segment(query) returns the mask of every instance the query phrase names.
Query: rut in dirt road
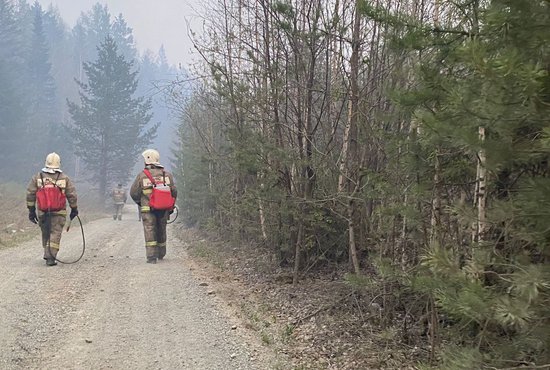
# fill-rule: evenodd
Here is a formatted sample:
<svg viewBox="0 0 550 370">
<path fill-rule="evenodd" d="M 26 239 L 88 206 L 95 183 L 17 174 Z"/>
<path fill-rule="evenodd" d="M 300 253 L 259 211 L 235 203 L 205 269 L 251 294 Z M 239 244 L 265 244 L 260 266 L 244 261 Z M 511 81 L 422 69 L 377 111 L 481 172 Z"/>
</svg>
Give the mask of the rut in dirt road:
<svg viewBox="0 0 550 370">
<path fill-rule="evenodd" d="M 155 265 L 146 263 L 142 227 L 135 214 L 126 213 L 122 221 L 113 221 L 112 216 L 84 224 L 87 251 L 81 262 L 71 265 L 45 266 L 38 238 L 16 247 L 0 251 L 2 261 L 0 287 L 0 369 L 7 369 L 265 369 L 265 365 L 256 364 L 253 350 L 234 329 L 232 319 L 218 309 L 213 298 L 190 274 L 182 241 L 177 239 L 168 225 L 168 252 L 166 258 Z M 73 223 L 70 232 L 63 232 L 60 254 L 61 259 L 72 260 L 71 253 L 77 254 L 81 239 L 80 231 Z"/>
</svg>

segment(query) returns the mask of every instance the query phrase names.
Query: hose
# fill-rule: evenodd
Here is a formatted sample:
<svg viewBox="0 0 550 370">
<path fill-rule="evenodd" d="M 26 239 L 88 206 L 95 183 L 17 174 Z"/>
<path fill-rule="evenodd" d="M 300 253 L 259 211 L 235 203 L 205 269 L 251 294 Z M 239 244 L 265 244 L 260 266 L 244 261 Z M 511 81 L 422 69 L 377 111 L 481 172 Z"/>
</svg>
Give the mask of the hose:
<svg viewBox="0 0 550 370">
<path fill-rule="evenodd" d="M 178 207 L 176 206 L 174 206 L 174 214 L 173 212 L 170 216 L 169 214 L 169 221 L 168 219 L 167 224 L 171 224 L 172 223 L 178 218 L 179 212 Z M 172 215 L 173 215 L 175 214 L 174 218 L 172 220 Z"/>
<path fill-rule="evenodd" d="M 74 264 L 80 261 L 84 254 L 86 245 L 85 236 L 81 220 L 77 214 L 76 218 L 78 219 L 81 231 L 82 239 L 82 252 L 76 260 L 68 262 L 60 260 L 56 257 L 54 257 L 55 261 L 64 264 Z M 50 242 L 51 226 L 51 218 L 49 213 L 45 213 L 43 217 L 47 217 L 47 221 L 48 235 L 47 245 L 48 251 L 50 256 L 53 256 L 51 252 Z M 72 220 L 70 220 L 66 230 L 68 232 L 71 225 Z"/>
</svg>

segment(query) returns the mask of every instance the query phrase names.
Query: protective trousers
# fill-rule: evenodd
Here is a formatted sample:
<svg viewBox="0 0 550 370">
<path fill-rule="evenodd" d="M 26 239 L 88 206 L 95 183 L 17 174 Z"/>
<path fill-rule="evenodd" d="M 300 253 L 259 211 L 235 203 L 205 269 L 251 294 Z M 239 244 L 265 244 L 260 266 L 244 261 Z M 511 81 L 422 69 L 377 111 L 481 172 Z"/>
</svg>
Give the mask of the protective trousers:
<svg viewBox="0 0 550 370">
<path fill-rule="evenodd" d="M 146 250 L 146 256 L 148 259 L 155 258 L 163 258 L 166 253 L 166 242 L 167 238 L 166 231 L 167 222 L 169 215 L 167 211 L 157 211 L 153 210 L 153 211 L 142 213 L 142 221 L 144 229 L 144 233 Z"/>
<path fill-rule="evenodd" d="M 118 217 L 118 220 L 121 220 L 122 216 L 122 210 L 124 206 L 124 203 L 116 203 L 114 205 L 115 209 L 115 213 L 114 213 L 113 218 L 115 221 Z"/>
<path fill-rule="evenodd" d="M 56 257 L 60 247 L 61 236 L 66 219 L 66 215 L 55 214 L 51 213 L 45 213 L 39 217 L 39 224 L 42 234 L 42 243 L 44 250 L 44 259 L 52 258 Z"/>
</svg>

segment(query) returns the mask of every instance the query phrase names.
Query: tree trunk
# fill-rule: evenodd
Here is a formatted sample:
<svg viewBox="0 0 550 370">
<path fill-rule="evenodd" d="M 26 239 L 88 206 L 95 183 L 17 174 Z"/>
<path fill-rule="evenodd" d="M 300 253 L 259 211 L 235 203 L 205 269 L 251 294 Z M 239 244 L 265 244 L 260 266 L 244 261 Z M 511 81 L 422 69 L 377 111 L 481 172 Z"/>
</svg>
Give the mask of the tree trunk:
<svg viewBox="0 0 550 370">
<path fill-rule="evenodd" d="M 434 175 L 433 180 L 434 188 L 432 198 L 431 226 L 430 241 L 432 243 L 441 243 L 440 233 L 441 223 L 441 177 L 440 150 L 438 147 L 435 154 Z"/>
<path fill-rule="evenodd" d="M 486 231 L 486 202 L 487 198 L 486 189 L 486 154 L 484 149 L 480 149 L 478 152 L 478 157 L 476 183 L 475 196 L 474 201 L 477 206 L 477 219 L 474 225 L 472 233 L 472 242 L 480 242 L 484 239 L 484 235 Z M 479 134 L 479 139 L 482 144 L 485 140 L 485 128 L 480 126 L 478 130 Z"/>
<path fill-rule="evenodd" d="M 350 256 L 351 260 L 354 270 L 355 274 L 359 275 L 361 273 L 358 255 L 357 253 L 356 240 L 355 230 L 356 230 L 354 221 L 355 217 L 354 211 L 355 207 L 353 199 L 350 199 L 347 209 L 348 215 L 347 213 L 348 219 L 348 231 L 349 235 L 348 236 Z"/>
<path fill-rule="evenodd" d="M 304 232 L 303 221 L 300 221 L 300 223 L 298 229 L 298 233 L 297 240 L 295 246 L 295 256 L 294 260 L 293 277 L 293 285 L 296 285 L 298 282 L 299 268 L 301 261 L 301 246 Z"/>
<path fill-rule="evenodd" d="M 361 274 L 358 258 L 356 240 L 355 219 L 355 204 L 353 198 L 360 187 L 360 178 L 358 173 L 359 161 L 357 147 L 358 131 L 357 122 L 358 118 L 359 88 L 358 83 L 360 51 L 360 36 L 361 18 L 358 8 L 358 1 L 355 2 L 355 12 L 353 29 L 352 34 L 352 52 L 350 60 L 350 86 L 349 99 L 348 122 L 346 129 L 348 133 L 343 145 L 347 152 L 342 154 L 346 164 L 345 166 L 346 170 L 340 173 L 339 184 L 339 189 L 344 189 L 347 182 L 347 191 L 349 198 L 347 205 L 348 225 L 348 235 L 349 251 L 355 274 Z M 347 174 L 347 178 L 343 177 Z"/>
</svg>

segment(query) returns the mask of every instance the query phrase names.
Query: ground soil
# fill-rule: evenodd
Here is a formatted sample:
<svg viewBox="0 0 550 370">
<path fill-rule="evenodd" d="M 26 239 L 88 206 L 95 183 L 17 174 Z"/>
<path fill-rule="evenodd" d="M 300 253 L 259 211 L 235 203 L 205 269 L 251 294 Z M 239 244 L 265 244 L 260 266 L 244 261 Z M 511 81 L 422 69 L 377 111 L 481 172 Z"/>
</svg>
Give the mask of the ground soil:
<svg viewBox="0 0 550 370">
<path fill-rule="evenodd" d="M 146 263 L 142 227 L 135 213 L 126 213 L 121 221 L 115 221 L 108 215 L 92 221 L 86 221 L 85 212 L 81 209 L 86 239 L 86 252 L 83 259 L 77 264 L 46 267 L 36 229 L 28 232 L 26 242 L 12 240 L 12 244 L 0 250 L 0 298 L 0 369 L 259 369 L 282 368 L 281 360 L 270 355 L 271 351 L 234 316 L 212 287 L 193 272 L 196 268 L 187 255 L 187 241 L 179 238 L 173 227 L 169 228 L 169 251 L 166 259 L 154 265 Z M 78 224 L 73 222 L 70 231 L 63 234 L 59 259 L 69 261 L 78 256 L 82 242 Z"/>
</svg>

